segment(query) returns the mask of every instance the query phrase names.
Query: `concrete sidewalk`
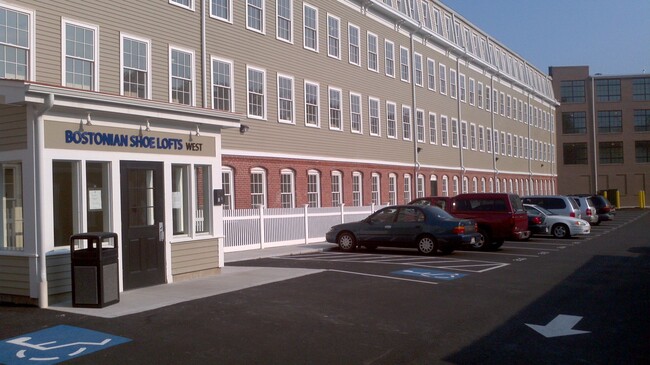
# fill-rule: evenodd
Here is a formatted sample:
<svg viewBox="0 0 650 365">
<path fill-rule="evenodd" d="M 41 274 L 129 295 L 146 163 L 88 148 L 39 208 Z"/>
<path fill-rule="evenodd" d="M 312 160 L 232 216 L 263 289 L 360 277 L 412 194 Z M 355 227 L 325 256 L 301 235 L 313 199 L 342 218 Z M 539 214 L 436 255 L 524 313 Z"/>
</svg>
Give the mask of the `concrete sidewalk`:
<svg viewBox="0 0 650 365">
<path fill-rule="evenodd" d="M 324 242 L 318 243 L 277 247 L 228 253 L 225 254 L 225 267 L 221 269 L 219 274 L 170 284 L 165 284 L 122 292 L 118 303 L 102 308 L 73 308 L 71 302 L 65 302 L 52 305 L 48 309 L 64 312 L 107 318 L 113 318 L 142 312 L 175 304 L 275 282 L 286 280 L 319 272 L 324 270 L 276 268 L 228 266 L 228 263 L 265 258 L 319 252 L 330 249 L 336 245 Z"/>
</svg>

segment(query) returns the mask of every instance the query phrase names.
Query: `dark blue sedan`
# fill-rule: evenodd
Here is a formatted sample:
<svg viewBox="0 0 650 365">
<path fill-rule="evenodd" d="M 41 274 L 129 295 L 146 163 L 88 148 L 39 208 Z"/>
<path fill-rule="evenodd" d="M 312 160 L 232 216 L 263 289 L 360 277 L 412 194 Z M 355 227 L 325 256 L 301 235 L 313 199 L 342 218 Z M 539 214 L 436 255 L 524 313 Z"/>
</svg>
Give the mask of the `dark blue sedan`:
<svg viewBox="0 0 650 365">
<path fill-rule="evenodd" d="M 363 246 L 367 249 L 371 250 L 381 246 L 417 248 L 421 254 L 433 254 L 439 251 L 446 255 L 463 245 L 472 245 L 480 238 L 475 221 L 468 219 L 458 219 L 438 207 L 432 206 L 400 205 L 386 207 L 374 213 L 361 221 L 334 225 L 326 235 L 327 242 L 336 243 L 342 251 L 353 251 L 359 246 Z"/>
</svg>

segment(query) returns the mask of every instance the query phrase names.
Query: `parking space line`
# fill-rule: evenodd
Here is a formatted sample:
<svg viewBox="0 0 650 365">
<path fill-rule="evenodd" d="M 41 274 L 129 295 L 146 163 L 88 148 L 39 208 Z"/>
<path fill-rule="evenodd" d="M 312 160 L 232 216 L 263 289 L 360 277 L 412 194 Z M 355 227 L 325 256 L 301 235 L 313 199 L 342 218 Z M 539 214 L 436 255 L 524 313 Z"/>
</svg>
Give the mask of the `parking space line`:
<svg viewBox="0 0 650 365">
<path fill-rule="evenodd" d="M 472 253 L 480 254 L 493 255 L 502 255 L 509 256 L 528 257 L 540 257 L 537 255 L 533 255 L 517 254 L 513 254 L 497 252 L 477 251 L 472 251 Z"/>
<path fill-rule="evenodd" d="M 507 248 L 512 249 L 533 250 L 540 250 L 540 248 L 530 247 L 509 246 L 507 246 L 507 247 Z M 549 251 L 559 251 L 559 249 L 556 249 L 544 248 L 544 250 Z"/>
<path fill-rule="evenodd" d="M 432 284 L 434 285 L 439 284 L 438 282 L 417 280 L 405 278 L 396 277 L 379 275 L 363 273 L 350 271 L 338 270 L 333 269 L 329 269 L 328 271 L 337 272 L 341 273 L 372 277 L 388 279 L 392 280 L 396 280 L 412 282 L 428 284 Z"/>
<path fill-rule="evenodd" d="M 481 273 L 489 271 L 510 265 L 506 263 L 494 263 L 490 266 L 493 266 L 482 270 L 469 270 L 464 268 L 470 267 L 474 267 L 489 266 L 488 264 L 465 265 L 459 266 L 441 266 L 435 268 L 446 269 L 454 269 L 454 270 L 470 272 Z"/>
</svg>

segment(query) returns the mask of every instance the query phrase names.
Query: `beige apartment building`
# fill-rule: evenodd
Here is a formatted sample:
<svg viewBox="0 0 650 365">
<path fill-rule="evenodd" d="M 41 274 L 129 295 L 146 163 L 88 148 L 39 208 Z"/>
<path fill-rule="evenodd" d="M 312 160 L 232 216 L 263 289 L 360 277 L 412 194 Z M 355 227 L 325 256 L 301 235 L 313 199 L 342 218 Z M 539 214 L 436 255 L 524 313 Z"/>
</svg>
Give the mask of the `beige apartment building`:
<svg viewBox="0 0 650 365">
<path fill-rule="evenodd" d="M 631 75 L 590 75 L 588 66 L 572 66 L 570 67 L 549 67 L 549 73 L 553 79 L 554 94 L 560 95 L 561 106 L 557 107 L 557 120 L 561 122 L 557 134 L 558 156 L 558 192 L 563 194 L 584 193 L 595 193 L 609 190 L 609 200 L 617 200 L 614 192 L 618 190 L 620 206 L 645 206 L 645 202 L 639 202 L 640 191 L 647 192 L 650 188 L 650 76 L 645 74 Z"/>
<path fill-rule="evenodd" d="M 100 230 L 119 233 L 119 290 L 171 282 L 211 273 L 223 265 L 223 209 L 266 207 L 272 208 L 352 206 L 404 203 L 423 195 L 453 195 L 464 192 L 556 193 L 557 178 L 555 117 L 557 105 L 550 79 L 517 54 L 438 1 L 356 0 L 307 1 L 289 0 L 239 0 L 84 1 L 0 0 L 0 189 L 2 197 L 0 216 L 0 300 L 38 301 L 41 306 L 70 293 L 70 234 Z"/>
</svg>

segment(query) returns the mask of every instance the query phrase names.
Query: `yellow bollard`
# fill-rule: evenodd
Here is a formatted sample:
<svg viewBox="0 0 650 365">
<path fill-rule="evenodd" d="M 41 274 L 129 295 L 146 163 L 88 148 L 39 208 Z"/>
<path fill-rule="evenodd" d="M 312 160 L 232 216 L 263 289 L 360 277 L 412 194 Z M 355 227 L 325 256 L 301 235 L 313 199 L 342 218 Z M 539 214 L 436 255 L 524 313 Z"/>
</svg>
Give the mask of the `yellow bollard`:
<svg viewBox="0 0 650 365">
<path fill-rule="evenodd" d="M 617 189 L 616 192 L 616 204 L 615 204 L 617 209 L 620 209 L 620 193 Z"/>
<path fill-rule="evenodd" d="M 641 190 L 642 191 L 639 191 L 638 199 L 639 201 L 639 208 L 645 208 L 645 191 Z"/>
<path fill-rule="evenodd" d="M 603 192 L 603 197 L 606 199 L 608 199 L 607 192 L 605 189 Z"/>
</svg>

